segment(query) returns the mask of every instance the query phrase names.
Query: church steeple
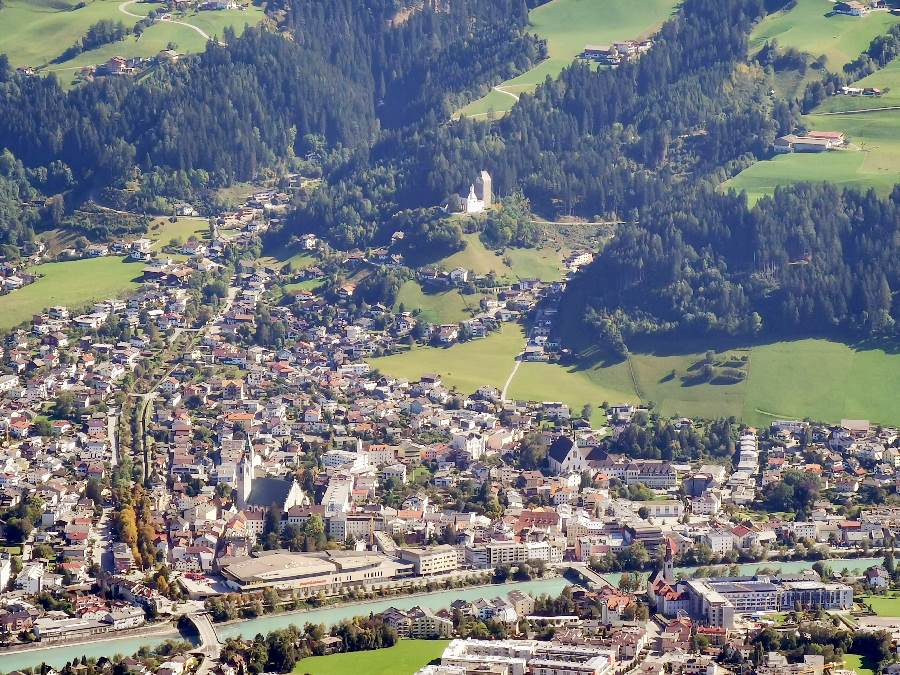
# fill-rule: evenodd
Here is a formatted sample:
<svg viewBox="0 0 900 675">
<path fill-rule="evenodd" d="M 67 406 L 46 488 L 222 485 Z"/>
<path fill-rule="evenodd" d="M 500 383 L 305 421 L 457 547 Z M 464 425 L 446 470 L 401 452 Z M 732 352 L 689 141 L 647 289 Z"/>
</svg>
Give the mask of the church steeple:
<svg viewBox="0 0 900 675">
<path fill-rule="evenodd" d="M 663 579 L 667 584 L 671 585 L 675 584 L 674 562 L 670 546 L 666 544 L 666 549 L 663 568 Z"/>
</svg>

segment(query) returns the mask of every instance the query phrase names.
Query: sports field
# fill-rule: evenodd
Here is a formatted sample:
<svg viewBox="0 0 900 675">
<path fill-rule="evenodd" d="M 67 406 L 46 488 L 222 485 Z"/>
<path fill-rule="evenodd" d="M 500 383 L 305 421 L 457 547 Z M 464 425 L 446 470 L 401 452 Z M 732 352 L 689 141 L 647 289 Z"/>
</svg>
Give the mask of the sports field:
<svg viewBox="0 0 900 675">
<path fill-rule="evenodd" d="M 7 330 L 30 318 L 44 309 L 54 305 L 62 305 L 78 308 L 95 301 L 117 296 L 137 288 L 143 265 L 139 263 L 128 263 L 117 257 L 105 257 L 74 261 L 43 264 L 31 270 L 44 276 L 34 283 L 0 297 L 0 330 Z"/>
<path fill-rule="evenodd" d="M 491 112 L 503 114 L 515 104 L 515 96 L 532 91 L 548 77 L 555 78 L 588 44 L 601 45 L 623 40 L 649 36 L 670 16 L 678 0 L 552 0 L 534 9 L 529 14 L 530 30 L 548 41 L 548 58 L 531 70 L 501 84 L 500 91 L 493 91 L 485 97 L 471 103 L 456 113 L 461 116 L 488 118 Z"/>
<path fill-rule="evenodd" d="M 64 82 L 81 67 L 103 63 L 114 56 L 137 57 L 153 57 L 173 42 L 180 53 L 195 53 L 205 49 L 206 39 L 193 28 L 172 22 L 159 22 L 146 29 L 139 39 L 129 35 L 124 40 L 82 53 L 70 60 L 56 64 L 50 63 L 85 34 L 91 25 L 102 19 L 120 21 L 127 27 L 133 26 L 139 19 L 120 10 L 123 0 L 88 0 L 84 7 L 76 9 L 77 2 L 64 0 L 5 0 L 0 11 L 0 52 L 7 53 L 13 65 L 46 66 L 45 71 L 55 71 Z M 240 33 L 247 24 L 253 25 L 262 20 L 264 13 L 261 8 L 252 6 L 245 10 L 192 12 L 174 19 L 197 27 L 211 37 L 220 37 L 228 25 Z M 123 8 L 129 13 L 144 16 L 152 9 L 163 11 L 163 4 L 133 3 Z"/>
<path fill-rule="evenodd" d="M 758 162 L 723 184 L 724 189 L 746 190 L 751 203 L 774 191 L 775 187 L 802 181 L 828 181 L 839 185 L 864 189 L 872 188 L 886 196 L 900 179 L 900 109 L 852 114 L 813 114 L 803 117 L 809 129 L 843 131 L 850 141 L 850 149 L 831 151 L 823 154 L 809 153 L 789 153 Z"/>
<path fill-rule="evenodd" d="M 834 72 L 840 72 L 843 65 L 855 59 L 869 44 L 873 38 L 886 32 L 890 25 L 900 21 L 900 17 L 894 16 L 888 11 L 874 11 L 863 17 L 857 17 L 834 14 L 829 0 L 797 0 L 790 10 L 773 13 L 760 22 L 751 35 L 751 51 L 756 52 L 767 41 L 776 40 L 781 48 L 792 47 L 817 57 L 824 54 L 827 58 L 827 67 Z"/>
<path fill-rule="evenodd" d="M 500 331 L 483 338 L 445 348 L 420 346 L 398 354 L 368 360 L 371 366 L 388 375 L 413 381 L 418 380 L 423 374 L 432 373 L 440 374 L 445 384 L 467 394 L 472 393 L 485 384 L 501 389 L 515 366 L 515 358 L 524 348 L 525 341 L 521 326 L 505 324 Z"/>
<path fill-rule="evenodd" d="M 430 662 L 440 658 L 448 643 L 448 640 L 414 640 L 402 639 L 392 648 L 308 658 L 298 662 L 292 672 L 298 675 L 411 675 Z"/>
</svg>

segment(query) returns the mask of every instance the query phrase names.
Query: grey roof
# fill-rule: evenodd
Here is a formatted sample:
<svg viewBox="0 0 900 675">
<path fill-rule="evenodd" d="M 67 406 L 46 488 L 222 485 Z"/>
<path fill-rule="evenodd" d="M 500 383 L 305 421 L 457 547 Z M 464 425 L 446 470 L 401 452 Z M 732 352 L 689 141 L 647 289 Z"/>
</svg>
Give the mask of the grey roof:
<svg viewBox="0 0 900 675">
<path fill-rule="evenodd" d="M 561 464 L 566 458 L 574 445 L 574 441 L 570 438 L 566 436 L 559 436 L 554 440 L 549 449 L 548 453 L 549 457 Z"/>
<path fill-rule="evenodd" d="M 283 508 L 293 483 L 289 480 L 266 477 L 253 479 L 251 491 L 246 504 L 256 506 L 269 507 L 273 504 Z"/>
</svg>

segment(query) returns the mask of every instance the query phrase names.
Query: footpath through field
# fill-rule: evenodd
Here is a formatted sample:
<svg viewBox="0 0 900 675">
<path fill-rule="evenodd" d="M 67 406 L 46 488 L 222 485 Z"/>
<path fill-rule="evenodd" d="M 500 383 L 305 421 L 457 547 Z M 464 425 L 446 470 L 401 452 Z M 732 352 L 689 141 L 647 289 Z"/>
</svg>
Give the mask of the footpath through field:
<svg viewBox="0 0 900 675">
<path fill-rule="evenodd" d="M 193 30 L 206 40 L 208 41 L 212 39 L 207 33 L 198 27 L 186 22 L 165 18 L 160 20 L 167 23 L 170 23 L 187 27 Z M 120 12 L 128 16 L 140 19 L 143 19 L 147 17 L 129 12 L 126 7 L 134 3 L 138 0 L 127 0 L 120 4 L 118 8 Z"/>
</svg>

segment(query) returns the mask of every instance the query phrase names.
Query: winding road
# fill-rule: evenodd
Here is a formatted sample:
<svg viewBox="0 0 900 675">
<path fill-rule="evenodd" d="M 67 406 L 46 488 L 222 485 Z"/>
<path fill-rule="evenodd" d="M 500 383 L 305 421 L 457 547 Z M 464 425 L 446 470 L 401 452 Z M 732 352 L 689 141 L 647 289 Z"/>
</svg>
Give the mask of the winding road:
<svg viewBox="0 0 900 675">
<path fill-rule="evenodd" d="M 184 26 L 193 30 L 206 40 L 208 41 L 212 39 L 206 32 L 196 26 L 182 21 L 178 21 L 171 19 L 164 18 L 159 21 Z M 127 0 L 118 6 L 119 11 L 128 16 L 139 19 L 143 19 L 147 17 L 135 14 L 127 10 L 128 5 L 134 4 L 138 0 Z"/>
</svg>

